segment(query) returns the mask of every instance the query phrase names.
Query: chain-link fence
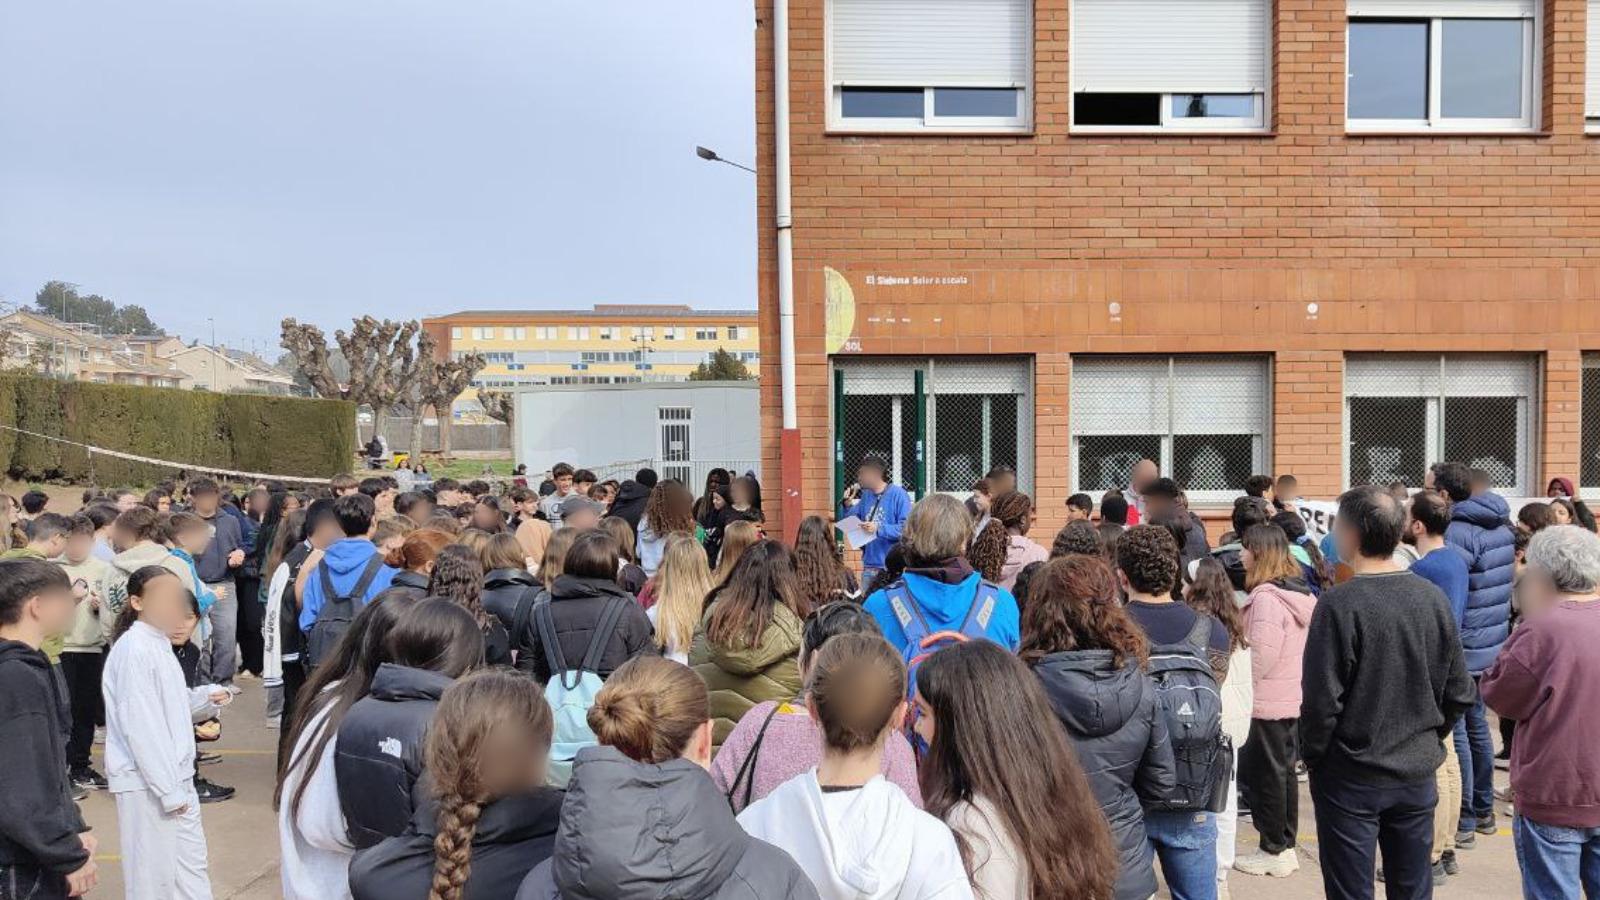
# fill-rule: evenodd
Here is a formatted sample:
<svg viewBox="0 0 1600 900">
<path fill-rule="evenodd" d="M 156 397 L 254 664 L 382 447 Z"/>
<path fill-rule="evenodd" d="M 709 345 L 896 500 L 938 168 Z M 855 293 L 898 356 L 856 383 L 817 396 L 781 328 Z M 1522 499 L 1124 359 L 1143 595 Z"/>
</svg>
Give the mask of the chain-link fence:
<svg viewBox="0 0 1600 900">
<path fill-rule="evenodd" d="M 888 465 L 890 479 L 919 496 L 930 491 L 966 493 L 988 472 L 1003 465 L 1016 470 L 1024 490 L 1032 485 L 1032 401 L 1031 368 L 1028 360 L 1011 358 L 917 358 L 836 358 L 834 410 L 836 483 L 841 488 L 853 480 L 855 467 L 867 456 L 879 457 Z"/>
<path fill-rule="evenodd" d="M 1580 443 L 1581 452 L 1580 481 L 1583 486 L 1594 488 L 1600 487 L 1600 354 L 1584 354 L 1581 378 L 1581 420 Z"/>
<path fill-rule="evenodd" d="M 1429 463 L 1442 460 L 1457 461 L 1486 472 L 1494 487 L 1516 495 L 1531 490 L 1531 465 L 1538 379 L 1537 360 L 1527 356 L 1482 354 L 1410 355 L 1387 354 L 1347 356 L 1345 382 L 1349 481 L 1352 485 L 1400 483 L 1413 488 L 1423 485 Z"/>
<path fill-rule="evenodd" d="M 1267 358 L 1235 356 L 1118 357 L 1080 356 L 1073 358 L 1071 421 L 1073 440 L 1075 490 L 1097 492 L 1128 486 L 1133 465 L 1145 458 L 1155 461 L 1189 492 L 1192 500 L 1239 491 L 1250 474 L 1267 471 L 1267 437 L 1270 432 L 1270 368 Z"/>
</svg>

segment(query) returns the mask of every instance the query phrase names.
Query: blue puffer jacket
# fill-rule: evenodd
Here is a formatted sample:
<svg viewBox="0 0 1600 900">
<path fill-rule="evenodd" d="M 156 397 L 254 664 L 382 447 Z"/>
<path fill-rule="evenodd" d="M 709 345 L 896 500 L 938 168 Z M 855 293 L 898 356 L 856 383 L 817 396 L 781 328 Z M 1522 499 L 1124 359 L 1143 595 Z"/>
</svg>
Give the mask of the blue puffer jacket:
<svg viewBox="0 0 1600 900">
<path fill-rule="evenodd" d="M 1509 525 L 1509 506 L 1503 497 L 1493 493 L 1485 493 L 1454 505 L 1446 536 L 1447 544 L 1464 554 L 1469 566 L 1469 593 L 1461 634 L 1467 668 L 1474 675 L 1480 674 L 1490 667 L 1509 634 L 1515 550 L 1513 533 Z"/>
</svg>

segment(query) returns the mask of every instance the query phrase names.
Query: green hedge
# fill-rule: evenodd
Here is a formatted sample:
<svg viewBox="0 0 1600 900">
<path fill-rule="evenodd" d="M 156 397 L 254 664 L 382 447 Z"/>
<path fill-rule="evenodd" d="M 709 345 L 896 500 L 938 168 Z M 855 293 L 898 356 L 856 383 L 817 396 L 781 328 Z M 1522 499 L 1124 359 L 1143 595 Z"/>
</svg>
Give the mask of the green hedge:
<svg viewBox="0 0 1600 900">
<path fill-rule="evenodd" d="M 24 376 L 4 376 L 0 378 L 0 421 L 27 431 L 100 447 L 186 464 L 303 477 L 326 477 L 351 470 L 355 441 L 355 406 L 346 402 L 89 383 Z M 82 448 L 0 429 L 0 463 L 13 478 L 107 485 L 150 483 L 175 474 L 171 469 L 98 455 L 91 460 Z"/>
</svg>

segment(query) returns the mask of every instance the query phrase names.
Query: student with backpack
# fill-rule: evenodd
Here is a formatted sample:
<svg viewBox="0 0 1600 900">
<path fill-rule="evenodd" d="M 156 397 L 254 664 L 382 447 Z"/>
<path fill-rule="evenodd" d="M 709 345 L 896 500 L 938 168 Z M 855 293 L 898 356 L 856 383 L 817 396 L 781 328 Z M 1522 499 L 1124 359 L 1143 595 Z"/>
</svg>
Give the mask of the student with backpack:
<svg viewBox="0 0 1600 900">
<path fill-rule="evenodd" d="M 510 636 L 498 617 L 485 610 L 481 600 L 485 573 L 479 561 L 479 553 L 463 544 L 453 544 L 443 549 L 436 558 L 429 587 L 429 596 L 447 598 L 472 614 L 482 631 L 485 648 L 485 663 L 491 666 L 510 666 L 514 660 Z"/>
<path fill-rule="evenodd" d="M 951 642 L 984 637 L 1015 651 L 1019 641 L 1019 615 L 1016 601 L 1008 591 L 984 580 L 964 557 L 973 526 L 961 502 L 946 494 L 933 494 L 916 503 L 906 521 L 901 542 L 907 565 L 901 578 L 868 596 L 863 606 L 878 622 L 886 640 L 900 650 L 909 664 L 933 649 Z"/>
<path fill-rule="evenodd" d="M 1112 896 L 1117 900 L 1148 900 L 1157 890 L 1142 801 L 1167 798 L 1177 786 L 1175 762 L 1165 720 L 1158 709 L 1155 686 L 1143 675 L 1149 652 L 1149 641 L 1120 605 L 1111 572 L 1101 559 L 1072 554 L 1047 562 L 1031 581 L 1019 657 L 1032 669 L 1077 752 L 1096 799 L 1111 828 L 1119 859 Z"/>
<path fill-rule="evenodd" d="M 339 800 L 354 848 L 362 849 L 404 832 L 414 812 L 412 791 L 422 772 L 422 741 L 436 705 L 445 690 L 456 679 L 483 665 L 483 640 L 477 623 L 469 613 L 447 600 L 431 599 L 420 602 L 400 619 L 388 636 L 388 659 L 378 668 L 367 696 L 355 704 L 338 727 L 334 763 Z"/>
<path fill-rule="evenodd" d="M 1176 790 L 1164 798 L 1145 798 L 1145 827 L 1174 900 L 1214 900 L 1217 894 L 1216 814 L 1224 809 L 1233 760 L 1231 743 L 1222 729 L 1221 684 L 1232 644 L 1223 623 L 1173 598 L 1179 567 L 1179 547 L 1169 528 L 1151 523 L 1131 528 L 1118 543 L 1118 580 L 1127 598 L 1127 615 L 1144 632 L 1151 647 L 1147 676 L 1155 690 L 1158 712 L 1164 719 L 1176 763 Z"/>
<path fill-rule="evenodd" d="M 577 751 L 594 744 L 595 739 L 586 717 L 602 684 L 620 665 L 637 656 L 657 654 L 648 618 L 632 597 L 617 584 L 618 548 L 614 538 L 601 530 L 579 533 L 562 559 L 561 574 L 552 580 L 549 599 L 535 604 L 527 644 L 530 649 L 529 670 L 544 688 L 555 719 L 549 774 L 552 786 L 565 787 Z"/>
<path fill-rule="evenodd" d="M 299 628 L 306 636 L 307 665 L 314 667 L 324 661 L 361 606 L 389 586 L 397 571 L 384 564 L 383 556 L 370 539 L 375 523 L 375 507 L 371 498 L 356 492 L 336 499 L 333 508 L 343 536 L 321 554 L 313 554 L 302 569 L 297 583 L 300 605 Z"/>
<path fill-rule="evenodd" d="M 506 670 L 487 670 L 466 677 L 445 691 L 428 732 L 425 751 L 426 776 L 419 788 L 423 801 L 406 832 L 358 854 L 350 867 L 350 887 L 355 900 L 390 900 L 427 897 L 431 900 L 504 900 L 513 896 L 531 870 L 552 855 L 564 794 L 547 788 L 543 763 L 552 734 L 552 714 L 537 685 L 525 676 Z"/>
<path fill-rule="evenodd" d="M 786 701 L 799 697 L 801 685 L 797 660 L 802 622 L 812 611 L 800 590 L 791 552 L 777 541 L 761 541 L 744 552 L 725 582 L 717 586 L 708 597 L 689 655 L 690 666 L 705 680 L 710 693 L 715 726 L 714 745 L 719 748 L 741 718 L 762 701 Z"/>
<path fill-rule="evenodd" d="M 1237 859 L 1234 867 L 1244 874 L 1286 877 L 1299 869 L 1296 845 L 1299 788 L 1295 767 L 1298 757 L 1297 729 L 1300 711 L 1303 656 L 1315 602 L 1285 532 L 1275 524 L 1256 525 L 1244 534 L 1242 558 L 1247 571 L 1248 604 L 1245 609 L 1246 630 L 1250 646 L 1253 696 L 1250 736 L 1241 751 L 1239 768 L 1259 839 L 1259 852 Z"/>
<path fill-rule="evenodd" d="M 334 760 L 337 731 L 353 706 L 368 695 L 379 666 L 389 661 L 388 636 L 402 616 L 421 601 L 402 594 L 382 594 L 358 612 L 326 666 L 320 667 L 307 684 L 290 728 L 284 729 L 288 753 L 280 751 L 277 783 L 272 806 L 277 813 L 281 860 L 280 877 L 284 900 L 349 900 L 348 866 L 355 851 L 340 804 Z"/>
<path fill-rule="evenodd" d="M 483 590 L 480 599 L 483 608 L 496 617 L 511 639 L 511 645 L 519 660 L 528 650 L 525 640 L 533 607 L 543 590 L 543 584 L 526 568 L 527 564 L 520 542 L 508 532 L 492 536 L 479 553 L 484 572 Z"/>
<path fill-rule="evenodd" d="M 715 755 L 710 774 L 736 814 L 785 783 L 822 763 L 822 727 L 809 713 L 804 692 L 798 699 L 761 702 L 744 715 Z M 808 683 L 818 651 L 832 638 L 845 634 L 881 635 L 875 620 L 854 602 L 842 601 L 824 605 L 803 623 L 798 672 L 802 683 Z M 901 788 L 919 810 L 923 806 L 915 757 L 903 733 L 888 737 L 882 759 L 882 774 L 891 783 Z"/>
<path fill-rule="evenodd" d="M 1017 657 L 990 641 L 976 641 L 953 646 L 934 654 L 920 667 L 915 688 L 916 730 L 930 748 L 921 770 L 930 812 L 950 825 L 977 895 L 987 900 L 1103 900 L 1111 895 L 1116 873 L 1116 853 L 1107 823 L 1096 806 L 1084 771 L 1040 686 Z"/>
<path fill-rule="evenodd" d="M 39 559 L 0 559 L 0 894 L 5 894 L 4 886 L 17 885 L 43 900 L 53 900 L 86 894 L 99 880 L 93 856 L 98 844 L 74 803 L 67 769 L 66 732 L 67 700 L 41 646 L 47 637 L 64 633 L 73 621 L 76 605 L 70 580 L 59 567 Z"/>
<path fill-rule="evenodd" d="M 685 666 L 657 657 L 639 657 L 621 666 L 597 695 L 587 718 L 599 743 L 580 752 L 563 808 L 553 856 L 529 873 L 515 900 L 647 900 L 672 896 L 702 900 L 816 900 L 818 894 L 797 864 L 777 848 L 746 835 L 705 771 L 711 760 L 710 706 L 704 683 Z"/>
<path fill-rule="evenodd" d="M 955 838 L 944 822 L 916 808 L 904 793 L 882 778 L 882 757 L 886 743 L 904 727 L 906 716 L 906 669 L 898 651 L 881 638 L 870 634 L 845 634 L 828 641 L 818 653 L 811 675 L 807 707 L 823 729 L 823 759 L 817 767 L 787 782 L 740 814 L 739 822 L 751 836 L 771 842 L 789 854 L 809 876 L 823 900 L 855 900 L 863 896 L 911 900 L 968 900 L 974 896 Z"/>
</svg>

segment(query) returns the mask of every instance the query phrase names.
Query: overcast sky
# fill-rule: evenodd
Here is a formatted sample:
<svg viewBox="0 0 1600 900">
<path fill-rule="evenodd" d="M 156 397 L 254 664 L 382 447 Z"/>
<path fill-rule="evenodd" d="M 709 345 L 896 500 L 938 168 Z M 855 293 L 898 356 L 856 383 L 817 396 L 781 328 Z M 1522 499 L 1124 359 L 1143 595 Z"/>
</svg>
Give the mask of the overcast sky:
<svg viewBox="0 0 1600 900">
<path fill-rule="evenodd" d="M 8 0 L 0 5 L 0 298 L 28 304 L 42 282 L 61 278 L 120 303 L 141 303 L 167 330 L 205 339 L 210 316 L 223 343 L 276 347 L 279 319 L 289 315 L 333 328 L 362 313 L 401 318 L 483 307 L 581 307 L 597 302 L 664 300 L 709 307 L 755 307 L 754 176 L 695 157 L 697 142 L 747 164 L 753 155 L 753 8 L 736 0 L 452 0 Z"/>
</svg>

